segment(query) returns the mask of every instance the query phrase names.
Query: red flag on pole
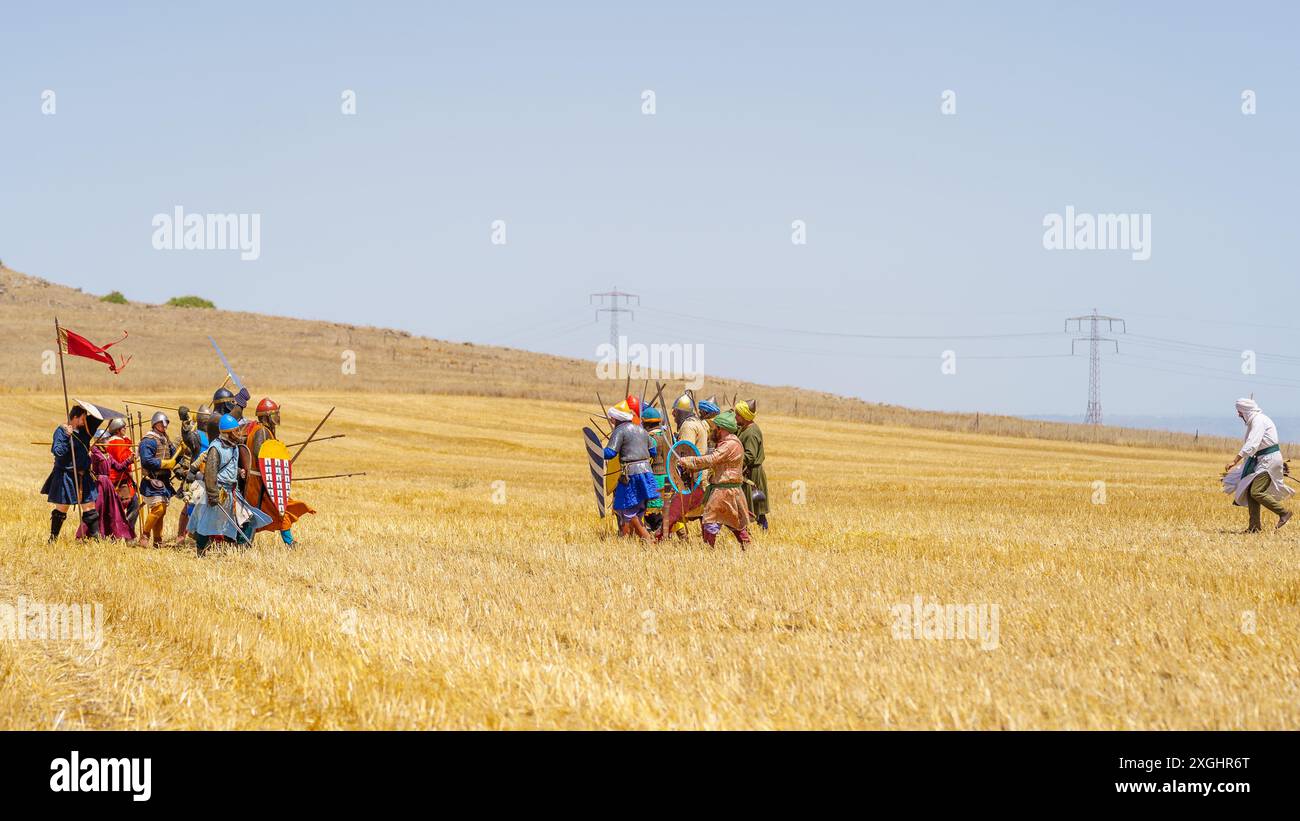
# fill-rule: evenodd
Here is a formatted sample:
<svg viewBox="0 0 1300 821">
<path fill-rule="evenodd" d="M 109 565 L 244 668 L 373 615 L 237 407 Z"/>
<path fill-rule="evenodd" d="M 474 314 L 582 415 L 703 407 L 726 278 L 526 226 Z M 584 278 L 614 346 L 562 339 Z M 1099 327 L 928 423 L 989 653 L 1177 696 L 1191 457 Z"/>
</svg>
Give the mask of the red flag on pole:
<svg viewBox="0 0 1300 821">
<path fill-rule="evenodd" d="M 64 353 L 91 359 L 107 364 L 110 370 L 115 374 L 119 373 L 129 361 L 129 355 L 118 365 L 106 350 L 127 337 L 126 331 L 122 338 L 101 347 L 94 344 L 78 334 L 60 326 L 58 330 L 60 350 Z"/>
</svg>

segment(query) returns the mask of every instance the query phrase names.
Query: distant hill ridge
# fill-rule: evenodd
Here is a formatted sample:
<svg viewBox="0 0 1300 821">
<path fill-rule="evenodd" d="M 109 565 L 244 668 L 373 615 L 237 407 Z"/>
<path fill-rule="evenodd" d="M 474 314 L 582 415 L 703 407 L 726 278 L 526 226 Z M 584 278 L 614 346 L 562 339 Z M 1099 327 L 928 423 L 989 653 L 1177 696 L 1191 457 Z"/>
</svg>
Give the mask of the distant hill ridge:
<svg viewBox="0 0 1300 821">
<path fill-rule="evenodd" d="M 111 352 L 134 357 L 128 367 L 116 377 L 104 366 L 78 359 L 69 366 L 71 392 L 101 395 L 107 405 L 122 397 L 147 400 L 151 392 L 194 390 L 199 397 L 220 383 L 224 375 L 206 337 L 215 337 L 255 395 L 283 389 L 376 393 L 421 393 L 514 397 L 583 403 L 595 413 L 597 392 L 612 403 L 624 386 L 597 379 L 594 362 L 514 349 L 426 338 L 399 330 L 240 312 L 136 303 L 121 304 L 0 266 L 0 384 L 6 392 L 58 392 L 58 375 L 42 372 L 44 352 L 54 348 L 53 318 L 99 344 L 119 338 L 125 329 L 131 336 Z M 1028 420 L 1015 417 L 916 410 L 793 387 L 776 387 L 709 376 L 700 395 L 758 397 L 762 413 L 953 431 L 1112 444 L 1159 446 L 1185 450 L 1231 450 L 1235 440 L 1177 433 Z"/>
</svg>

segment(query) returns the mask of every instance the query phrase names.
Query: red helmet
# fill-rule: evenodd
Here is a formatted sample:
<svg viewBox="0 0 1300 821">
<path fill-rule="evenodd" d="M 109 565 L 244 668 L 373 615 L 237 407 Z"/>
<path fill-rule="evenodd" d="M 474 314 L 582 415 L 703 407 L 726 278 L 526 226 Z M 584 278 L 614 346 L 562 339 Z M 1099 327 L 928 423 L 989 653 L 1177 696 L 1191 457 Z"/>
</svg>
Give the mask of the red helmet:
<svg viewBox="0 0 1300 821">
<path fill-rule="evenodd" d="M 258 404 L 256 408 L 256 413 L 258 416 L 280 411 L 280 406 L 276 402 L 269 398 L 263 398 Z"/>
</svg>

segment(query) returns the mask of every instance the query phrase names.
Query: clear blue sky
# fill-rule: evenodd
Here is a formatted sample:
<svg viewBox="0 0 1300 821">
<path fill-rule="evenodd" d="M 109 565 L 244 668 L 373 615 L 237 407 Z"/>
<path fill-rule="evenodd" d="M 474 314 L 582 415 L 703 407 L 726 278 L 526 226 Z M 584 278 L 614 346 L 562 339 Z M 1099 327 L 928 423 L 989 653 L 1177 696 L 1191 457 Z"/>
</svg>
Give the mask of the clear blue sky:
<svg viewBox="0 0 1300 821">
<path fill-rule="evenodd" d="M 1129 319 L 1130 340 L 1104 364 L 1104 408 L 1113 414 L 1231 413 L 1231 399 L 1253 390 L 1270 413 L 1300 415 L 1300 352 L 1291 312 L 1300 301 L 1295 200 L 1300 187 L 1300 16 L 1290 4 L 1085 3 L 591 4 L 282 4 L 230 2 L 196 7 L 185 4 L 15 4 L 4 12 L 0 101 L 0 257 L 12 267 L 99 293 L 116 288 L 141 301 L 197 292 L 225 307 L 405 328 L 421 334 L 589 357 L 607 336 L 586 296 L 614 285 L 643 295 L 630 335 L 641 342 L 701 342 L 708 371 L 779 384 L 797 384 L 921 407 L 1025 413 L 1081 413 L 1086 399 L 1087 358 L 977 359 L 1070 352 L 1066 335 L 960 340 L 857 340 L 762 330 L 784 328 L 927 336 L 1060 332 L 1063 317 L 1096 309 Z M 179 204 L 188 211 L 261 214 L 261 259 L 241 263 L 236 252 L 153 250 L 151 219 Z M 1135 263 L 1125 251 L 1044 251 L 1042 219 L 1071 205 L 1084 213 L 1150 213 L 1152 259 Z M 1238 380 L 1240 349 L 1294 356 L 1261 360 L 1255 384 Z M 340 114 L 342 90 L 357 91 L 357 115 Z M 790 243 L 792 220 L 807 221 L 808 244 Z M 944 89 L 957 92 L 957 115 L 939 113 Z M 942 350 L 957 351 L 957 374 L 940 373 Z M 495 219 L 506 220 L 508 245 L 489 242 Z M 1258 114 L 1241 114 L 1242 90 L 1256 92 Z M 642 90 L 655 90 L 657 114 L 641 114 Z M 41 114 L 43 90 L 56 91 L 56 115 Z M 1183 349 L 1162 340 L 1189 341 L 1214 348 Z"/>
</svg>

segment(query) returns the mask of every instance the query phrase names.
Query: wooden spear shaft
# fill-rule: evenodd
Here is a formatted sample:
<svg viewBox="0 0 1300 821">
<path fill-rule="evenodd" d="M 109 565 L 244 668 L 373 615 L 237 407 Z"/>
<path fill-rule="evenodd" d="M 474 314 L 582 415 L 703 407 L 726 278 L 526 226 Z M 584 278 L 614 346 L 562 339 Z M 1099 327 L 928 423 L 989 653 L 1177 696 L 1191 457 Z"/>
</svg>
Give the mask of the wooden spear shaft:
<svg viewBox="0 0 1300 821">
<path fill-rule="evenodd" d="M 134 404 L 142 406 L 165 410 L 178 411 L 178 407 L 160 405 L 136 400 L 133 400 L 126 404 Z"/>
<path fill-rule="evenodd" d="M 65 421 L 70 411 L 70 407 L 66 383 L 66 373 L 63 354 L 63 338 L 57 316 L 53 319 L 56 331 L 56 343 L 59 355 L 60 371 L 65 409 Z M 73 465 L 74 475 L 74 484 L 77 496 L 75 506 L 80 514 L 82 510 L 81 502 L 82 494 L 75 449 L 76 439 L 75 433 L 70 436 L 69 447 Z"/>
<path fill-rule="evenodd" d="M 345 438 L 346 434 L 337 434 L 318 438 L 309 441 L 318 442 L 328 441 L 334 439 Z M 287 447 L 295 447 L 304 446 L 308 440 L 304 440 L 303 441 L 292 443 L 285 446 Z"/>
<path fill-rule="evenodd" d="M 330 417 L 336 408 L 332 406 L 325 416 L 316 427 L 308 438 L 291 458 L 290 465 L 298 458 L 305 449 L 313 440 L 316 434 Z"/>
</svg>

